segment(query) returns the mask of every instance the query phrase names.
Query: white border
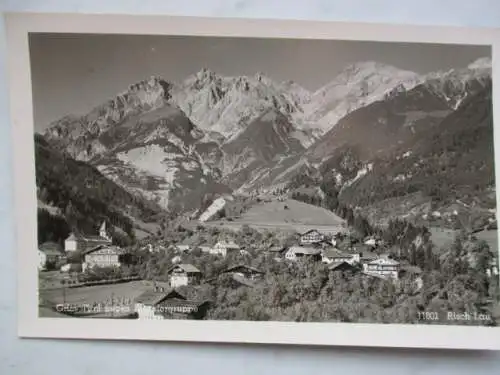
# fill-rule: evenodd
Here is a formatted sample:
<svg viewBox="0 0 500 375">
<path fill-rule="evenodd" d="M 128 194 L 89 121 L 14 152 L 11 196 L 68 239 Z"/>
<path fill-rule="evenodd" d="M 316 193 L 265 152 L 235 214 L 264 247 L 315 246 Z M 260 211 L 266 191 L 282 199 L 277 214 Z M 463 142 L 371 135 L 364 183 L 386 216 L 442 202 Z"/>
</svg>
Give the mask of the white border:
<svg viewBox="0 0 500 375">
<path fill-rule="evenodd" d="M 28 39 L 28 32 L 91 33 L 169 35 L 196 35 L 320 39 L 332 39 L 491 45 L 493 49 L 493 89 L 495 94 L 500 91 L 500 29 L 475 29 L 469 28 L 416 26 L 298 21 L 152 16 L 12 13 L 6 15 L 6 21 L 9 53 L 8 59 L 11 101 L 11 122 L 13 147 L 15 208 L 18 266 L 18 335 L 23 337 L 151 340 L 241 343 L 394 347 L 473 349 L 500 349 L 500 328 L 385 324 L 259 322 L 211 321 L 147 321 L 76 319 L 38 318 L 36 247 L 36 208 L 33 127 L 33 112 Z M 497 100 L 494 104 L 494 118 L 499 119 L 500 107 Z M 495 145 L 500 144 L 500 132 L 494 131 Z M 500 173 L 500 163 L 496 162 L 495 167 L 498 185 Z M 500 194 L 497 190 L 497 201 L 500 202 Z"/>
</svg>

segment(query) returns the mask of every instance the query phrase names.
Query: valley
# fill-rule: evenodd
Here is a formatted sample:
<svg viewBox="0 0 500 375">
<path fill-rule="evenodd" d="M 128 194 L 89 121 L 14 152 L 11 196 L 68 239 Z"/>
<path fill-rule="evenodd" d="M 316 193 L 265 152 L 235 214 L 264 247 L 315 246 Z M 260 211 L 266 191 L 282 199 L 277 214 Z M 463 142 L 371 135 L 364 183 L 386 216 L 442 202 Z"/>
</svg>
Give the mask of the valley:
<svg viewBox="0 0 500 375">
<path fill-rule="evenodd" d="M 171 308 L 197 309 L 211 300 L 209 319 L 420 323 L 417 312 L 430 308 L 492 311 L 500 299 L 498 277 L 498 245 L 494 162 L 491 60 L 482 58 L 464 67 L 421 74 L 372 61 L 363 61 L 349 65 L 312 93 L 293 81 L 278 82 L 262 73 L 236 76 L 219 74 L 206 68 L 174 83 L 156 75 L 134 84 L 83 116 L 68 115 L 50 124 L 42 134 L 35 134 L 40 260 L 54 256 L 50 272 L 41 266 L 40 279 L 44 298 L 55 304 L 98 303 L 119 296 L 121 303 L 135 309 L 145 309 L 144 294 L 152 293 Z M 54 310 L 41 305 L 43 314 L 54 315 Z M 65 249 L 54 255 L 54 248 Z"/>
</svg>

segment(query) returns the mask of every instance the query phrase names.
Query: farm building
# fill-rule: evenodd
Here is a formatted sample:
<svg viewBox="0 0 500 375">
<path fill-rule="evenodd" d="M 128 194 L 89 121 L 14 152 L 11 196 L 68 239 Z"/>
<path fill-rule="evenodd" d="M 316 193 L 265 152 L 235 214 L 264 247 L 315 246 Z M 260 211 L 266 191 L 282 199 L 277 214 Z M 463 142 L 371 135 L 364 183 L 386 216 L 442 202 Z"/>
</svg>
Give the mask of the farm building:
<svg viewBox="0 0 500 375">
<path fill-rule="evenodd" d="M 179 319 L 202 319 L 209 307 L 208 301 L 198 301 L 188 300 L 186 296 L 182 293 L 173 289 L 160 287 L 156 287 L 145 292 L 136 298 L 134 306 L 137 316 L 139 320 L 160 320 L 172 318 Z"/>
<path fill-rule="evenodd" d="M 227 253 L 233 251 L 238 251 L 241 249 L 240 248 L 237 244 L 232 241 L 227 242 L 225 241 L 220 241 L 211 249 L 210 250 L 210 254 L 223 256 L 223 257 L 227 256 Z"/>
<path fill-rule="evenodd" d="M 363 264 L 363 271 L 368 274 L 376 274 L 382 277 L 395 279 L 399 279 L 400 264 L 398 261 L 391 259 L 387 257 L 382 257 Z"/>
<path fill-rule="evenodd" d="M 199 269 L 194 266 L 190 264 L 177 264 L 168 270 L 170 285 L 172 288 L 188 285 L 198 284 L 201 278 L 201 273 Z"/>
<path fill-rule="evenodd" d="M 319 243 L 325 239 L 324 235 L 318 231 L 314 229 L 312 229 L 300 235 L 300 243 L 303 245 L 309 245 Z"/>
<path fill-rule="evenodd" d="M 346 262 L 350 264 L 359 263 L 360 261 L 360 253 L 351 253 L 341 252 L 340 250 L 333 248 L 323 250 L 321 254 L 323 263 L 327 264 L 343 262 Z"/>
<path fill-rule="evenodd" d="M 125 250 L 117 246 L 105 245 L 99 245 L 84 252 L 84 262 L 82 266 L 83 271 L 90 269 L 94 267 L 119 267 L 121 264 L 121 256 L 127 252 Z"/>
<path fill-rule="evenodd" d="M 70 233 L 69 237 L 65 241 L 64 247 L 66 252 L 72 252 L 79 251 L 83 252 L 96 247 L 100 245 L 112 245 L 112 238 L 108 235 L 107 231 L 106 222 L 103 222 L 100 227 L 98 236 L 88 236 L 76 233 Z"/>
<path fill-rule="evenodd" d="M 245 265 L 238 265 L 231 267 L 222 272 L 224 274 L 230 274 L 238 276 L 243 277 L 249 280 L 255 280 L 259 279 L 263 276 L 264 272 L 253 267 Z"/>
<path fill-rule="evenodd" d="M 284 257 L 288 260 L 295 261 L 301 259 L 306 259 L 321 260 L 321 250 L 319 249 L 309 247 L 305 247 L 293 246 L 288 249 Z"/>
</svg>

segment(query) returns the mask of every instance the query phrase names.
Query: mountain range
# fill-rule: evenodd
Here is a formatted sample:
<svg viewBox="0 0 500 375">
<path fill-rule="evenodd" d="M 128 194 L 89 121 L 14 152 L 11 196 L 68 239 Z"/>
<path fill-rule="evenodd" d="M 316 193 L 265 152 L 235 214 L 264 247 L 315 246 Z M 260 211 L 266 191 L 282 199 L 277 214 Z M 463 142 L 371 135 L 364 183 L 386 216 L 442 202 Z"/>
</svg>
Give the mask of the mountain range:
<svg viewBox="0 0 500 375">
<path fill-rule="evenodd" d="M 453 193 L 458 198 L 491 188 L 493 179 L 491 84 L 491 60 L 484 57 L 464 68 L 422 75 L 373 61 L 361 62 L 348 66 L 328 84 L 312 93 L 293 82 L 276 82 L 262 73 L 251 76 L 226 77 L 205 68 L 179 84 L 155 77 L 133 84 L 126 90 L 83 116 L 68 115 L 51 124 L 42 136 L 49 146 L 71 158 L 89 164 L 127 192 L 166 209 L 197 210 L 207 195 L 250 194 L 256 191 L 269 191 L 285 185 L 298 175 L 321 176 L 332 174 L 346 201 L 358 205 L 375 204 L 386 199 L 405 196 L 429 183 L 417 183 L 407 192 L 408 181 L 423 181 L 421 170 L 427 170 L 427 179 L 441 179 L 454 186 Z M 450 151 L 449 144 L 454 144 L 468 143 L 464 152 Z M 444 169 L 443 165 L 461 166 L 453 174 Z M 432 160 L 433 172 L 421 166 Z M 472 184 L 471 177 L 477 186 L 471 190 L 463 187 Z M 474 167 L 464 167 L 465 160 L 472 161 Z M 373 184 L 383 188 L 383 194 L 369 192 L 382 190 Z M 381 172 L 386 179 L 381 182 Z"/>
</svg>

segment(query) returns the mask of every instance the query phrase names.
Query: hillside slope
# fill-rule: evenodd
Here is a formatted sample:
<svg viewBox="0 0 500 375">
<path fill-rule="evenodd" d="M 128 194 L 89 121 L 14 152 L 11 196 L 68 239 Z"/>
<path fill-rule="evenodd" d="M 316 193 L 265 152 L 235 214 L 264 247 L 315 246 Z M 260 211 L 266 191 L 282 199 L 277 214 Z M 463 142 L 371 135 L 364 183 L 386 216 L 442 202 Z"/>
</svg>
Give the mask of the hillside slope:
<svg viewBox="0 0 500 375">
<path fill-rule="evenodd" d="M 135 237 L 135 230 L 145 230 L 137 222 L 143 222 L 154 221 L 161 212 L 160 208 L 154 203 L 138 198 L 105 177 L 96 169 L 85 162 L 75 160 L 68 155 L 56 150 L 40 135 L 36 134 L 35 139 L 36 180 L 37 188 L 39 231 L 39 242 L 52 241 L 59 242 L 65 238 L 71 230 L 94 235 L 104 219 L 111 225 L 116 239 L 126 240 Z"/>
</svg>

